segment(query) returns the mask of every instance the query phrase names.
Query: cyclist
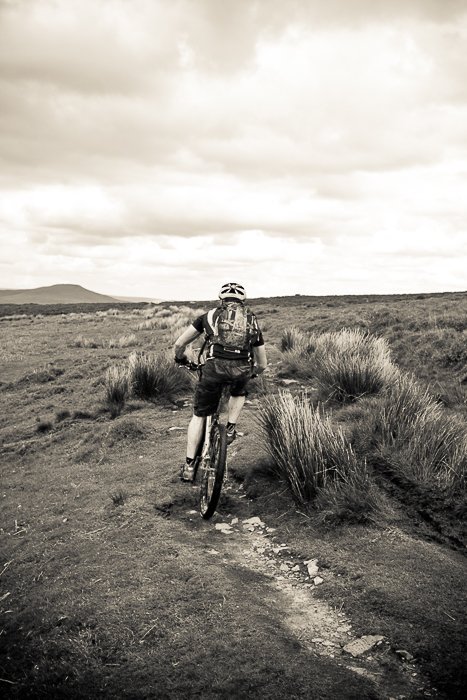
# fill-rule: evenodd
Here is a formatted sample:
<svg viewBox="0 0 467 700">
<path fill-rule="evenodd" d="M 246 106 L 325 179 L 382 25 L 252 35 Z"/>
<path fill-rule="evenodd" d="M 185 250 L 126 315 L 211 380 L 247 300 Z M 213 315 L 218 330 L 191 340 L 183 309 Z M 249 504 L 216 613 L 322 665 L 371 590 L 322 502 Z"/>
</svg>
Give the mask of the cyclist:
<svg viewBox="0 0 467 700">
<path fill-rule="evenodd" d="M 227 440 L 231 443 L 236 436 L 236 423 L 244 404 L 247 393 L 246 387 L 251 377 L 261 374 L 267 368 L 267 360 L 263 336 L 254 313 L 245 306 L 246 296 L 244 287 L 237 283 L 228 283 L 223 285 L 218 295 L 221 303 L 218 307 L 200 316 L 180 335 L 175 344 L 175 363 L 186 364 L 188 360 L 185 354 L 186 347 L 201 335 L 205 334 L 205 343 L 200 355 L 206 353 L 206 359 L 201 368 L 200 379 L 195 390 L 193 415 L 188 428 L 186 464 L 182 465 L 180 478 L 184 481 L 192 481 L 194 473 L 193 463 L 197 448 L 202 438 L 205 417 L 213 414 L 217 409 L 223 387 L 228 382 L 230 389 L 230 395 L 228 407 Z"/>
</svg>

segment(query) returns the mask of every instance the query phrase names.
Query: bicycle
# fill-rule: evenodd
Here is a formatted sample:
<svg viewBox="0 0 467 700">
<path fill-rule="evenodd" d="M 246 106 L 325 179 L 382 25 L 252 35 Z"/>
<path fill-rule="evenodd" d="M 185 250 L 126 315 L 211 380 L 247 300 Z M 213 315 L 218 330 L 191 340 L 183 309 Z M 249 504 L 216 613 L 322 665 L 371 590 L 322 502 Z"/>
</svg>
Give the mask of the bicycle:
<svg viewBox="0 0 467 700">
<path fill-rule="evenodd" d="M 227 393 L 228 384 L 224 384 L 218 407 L 215 413 L 205 418 L 203 435 L 194 458 L 193 464 L 194 470 L 193 483 L 195 483 L 200 470 L 201 474 L 199 500 L 199 508 L 201 516 L 205 519 L 211 518 L 216 510 L 219 501 L 227 467 L 227 432 L 226 427 L 220 420 L 220 410 Z M 200 364 L 189 362 L 184 366 L 191 371 L 196 371 L 200 370 Z"/>
</svg>

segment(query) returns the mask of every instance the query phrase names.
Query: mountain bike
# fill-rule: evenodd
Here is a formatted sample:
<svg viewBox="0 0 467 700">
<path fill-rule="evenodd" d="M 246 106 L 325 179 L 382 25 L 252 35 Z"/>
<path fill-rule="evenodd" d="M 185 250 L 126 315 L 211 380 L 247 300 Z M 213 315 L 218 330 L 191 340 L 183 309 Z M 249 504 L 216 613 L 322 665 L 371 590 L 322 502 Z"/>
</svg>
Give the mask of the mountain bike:
<svg viewBox="0 0 467 700">
<path fill-rule="evenodd" d="M 197 479 L 198 473 L 200 473 L 200 483 L 199 504 L 200 514 L 205 520 L 212 517 L 218 504 L 227 468 L 227 435 L 226 426 L 221 422 L 220 415 L 221 408 L 228 394 L 228 384 L 224 384 L 222 394 L 216 412 L 205 418 L 203 436 L 193 461 L 194 471 L 193 484 Z M 185 366 L 192 371 L 200 370 L 198 364 L 190 362 Z"/>
</svg>

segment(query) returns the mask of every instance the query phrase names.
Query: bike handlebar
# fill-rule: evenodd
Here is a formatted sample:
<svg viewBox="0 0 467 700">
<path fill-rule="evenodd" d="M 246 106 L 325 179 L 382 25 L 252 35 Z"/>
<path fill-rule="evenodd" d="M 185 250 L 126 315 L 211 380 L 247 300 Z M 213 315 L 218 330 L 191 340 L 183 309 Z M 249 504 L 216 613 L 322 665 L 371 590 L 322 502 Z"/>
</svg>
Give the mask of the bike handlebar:
<svg viewBox="0 0 467 700">
<path fill-rule="evenodd" d="M 186 358 L 175 358 L 175 363 L 191 371 L 196 371 L 198 370 L 200 366 L 198 363 L 191 361 Z"/>
</svg>

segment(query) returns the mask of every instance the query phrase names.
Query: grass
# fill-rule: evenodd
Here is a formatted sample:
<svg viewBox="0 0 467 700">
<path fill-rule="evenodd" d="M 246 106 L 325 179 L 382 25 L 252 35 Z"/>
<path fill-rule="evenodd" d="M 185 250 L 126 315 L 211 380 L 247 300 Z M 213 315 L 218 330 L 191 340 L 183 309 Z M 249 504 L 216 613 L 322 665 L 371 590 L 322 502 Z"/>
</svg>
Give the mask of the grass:
<svg viewBox="0 0 467 700">
<path fill-rule="evenodd" d="M 295 327 L 291 327 L 284 330 L 280 341 L 281 347 L 282 352 L 287 352 L 294 351 L 299 352 L 303 351 L 306 344 L 306 335 L 299 329 Z"/>
<path fill-rule="evenodd" d="M 128 399 L 132 396 L 140 399 L 152 401 L 158 399 L 171 401 L 179 394 L 192 388 L 192 379 L 186 371 L 175 365 L 172 358 L 164 354 L 149 354 L 133 352 L 129 357 L 125 365 L 112 366 L 107 369 L 104 382 L 105 392 L 105 404 L 113 417 L 120 415 Z"/>
<path fill-rule="evenodd" d="M 175 696 L 234 697 L 240 682 L 243 694 L 274 698 L 299 697 L 376 697 L 366 687 L 363 694 L 347 674 L 334 686 L 337 665 L 303 653 L 296 639 L 284 634 L 282 601 L 274 594 L 274 606 L 264 607 L 271 594 L 268 576 L 245 574 L 245 566 L 235 564 L 231 542 L 189 513 L 195 505 L 195 494 L 172 481 L 185 448 L 185 430 L 169 431 L 170 426 L 186 427 L 191 409 L 170 410 L 162 403 L 131 400 L 113 420 L 99 410 L 106 366 L 128 367 L 128 350 L 115 346 L 110 352 L 106 342 L 122 337 L 152 309 L 122 305 L 118 315 L 96 316 L 96 307 L 64 308 L 30 307 L 26 317 L 5 321 L 2 338 L 1 431 L 3 565 L 0 572 L 1 658 L 2 691 L 8 697 Z M 388 638 L 387 663 L 400 664 L 391 655 L 394 648 L 408 649 L 417 658 L 416 672 L 429 674 L 441 698 L 462 698 L 465 691 L 465 666 L 463 658 L 465 562 L 446 534 L 460 535 L 460 509 L 446 499 L 451 489 L 460 498 L 464 489 L 461 477 L 448 481 L 467 415 L 465 362 L 455 348 L 464 342 L 467 294 L 414 297 L 268 299 L 251 304 L 269 330 L 265 336 L 270 364 L 266 389 L 270 400 L 291 350 L 282 353 L 281 336 L 291 325 L 310 338 L 347 329 L 381 336 L 391 351 L 390 361 L 412 377 L 418 388 L 383 389 L 348 402 L 332 404 L 332 413 L 319 416 L 353 453 L 360 471 L 330 468 L 328 478 L 303 505 L 270 473 L 255 479 L 255 467 L 266 458 L 253 418 L 262 399 L 246 405 L 238 428 L 246 434 L 228 451 L 231 470 L 250 474 L 237 498 L 236 481 L 218 515 L 259 516 L 276 531 L 277 542 L 288 542 L 295 557 L 318 558 L 324 582 L 313 594 L 348 612 L 355 635 L 380 632 Z M 138 347 L 155 358 L 172 342 L 172 329 L 134 330 Z M 434 475 L 431 486 L 410 492 L 409 471 L 426 462 Z M 389 480 L 386 489 L 377 471 L 378 458 L 407 479 Z M 425 511 L 438 503 L 438 515 L 451 519 L 434 523 L 418 516 L 422 498 Z M 100 341 L 94 350 L 71 346 L 77 334 Z M 160 517 L 154 503 L 170 503 L 170 517 Z M 53 430 L 40 433 L 35 428 L 53 415 Z M 170 319 L 182 305 L 169 304 L 165 318 Z M 425 415 L 424 419 L 404 421 L 405 413 Z M 335 439 L 317 426 L 321 441 Z M 219 674 L 212 680 L 212 660 L 215 656 Z M 72 420 L 77 413 L 94 417 L 90 420 Z M 364 481 L 362 488 L 348 476 L 355 474 Z M 312 371 L 304 385 L 316 384 Z M 421 411 L 419 403 L 437 408 Z M 382 431 L 391 420 L 395 430 Z M 193 305 L 186 316 L 198 315 Z"/>
<path fill-rule="evenodd" d="M 107 369 L 105 377 L 105 401 L 113 418 L 117 416 L 121 413 L 129 394 L 130 386 L 130 380 L 128 367 L 124 366 L 112 366 Z"/>
<path fill-rule="evenodd" d="M 459 416 L 454 415 L 435 400 L 427 389 L 423 389 L 411 375 L 400 373 L 392 385 L 388 386 L 379 403 L 371 407 L 370 411 L 366 417 L 364 435 L 370 436 L 374 446 L 381 452 L 385 453 L 394 465 L 404 476 L 420 485 L 434 487 L 449 494 L 461 493 L 465 491 L 467 468 L 467 430 L 464 422 Z M 360 434 L 360 441 L 366 438 Z"/>
<path fill-rule="evenodd" d="M 93 338 L 86 338 L 80 335 L 73 341 L 72 346 L 77 347 L 90 348 L 94 349 L 99 348 L 106 348 L 110 349 L 117 348 L 123 348 L 134 347 L 139 343 L 136 335 L 133 333 L 124 335 L 118 338 L 110 338 L 97 341 Z"/>
<path fill-rule="evenodd" d="M 383 339 L 373 336 L 366 331 L 347 329 L 308 336 L 293 327 L 282 336 L 281 348 L 286 350 L 284 361 L 285 368 L 282 374 L 314 379 L 320 387 L 322 398 L 340 402 L 354 401 L 362 396 L 377 393 L 393 379 L 396 369 L 391 361 L 390 352 L 387 342 Z"/>
<path fill-rule="evenodd" d="M 374 499 L 368 497 L 370 481 L 365 464 L 360 463 L 351 445 L 346 439 L 341 429 L 332 425 L 330 418 L 323 415 L 319 407 L 313 409 L 307 395 L 294 396 L 287 391 L 279 394 L 262 398 L 258 419 L 264 436 L 265 446 L 271 457 L 273 472 L 287 483 L 293 496 L 298 503 L 306 505 L 318 498 L 315 504 L 323 510 L 341 512 L 336 517 L 341 519 L 343 512 L 354 513 L 353 519 L 360 521 L 367 520 L 375 505 Z"/>
<path fill-rule="evenodd" d="M 162 399 L 172 400 L 176 395 L 193 388 L 192 379 L 187 371 L 174 364 L 173 358 L 166 355 L 132 353 L 129 358 L 128 367 L 129 384 L 132 395 L 145 400 Z"/>
</svg>

